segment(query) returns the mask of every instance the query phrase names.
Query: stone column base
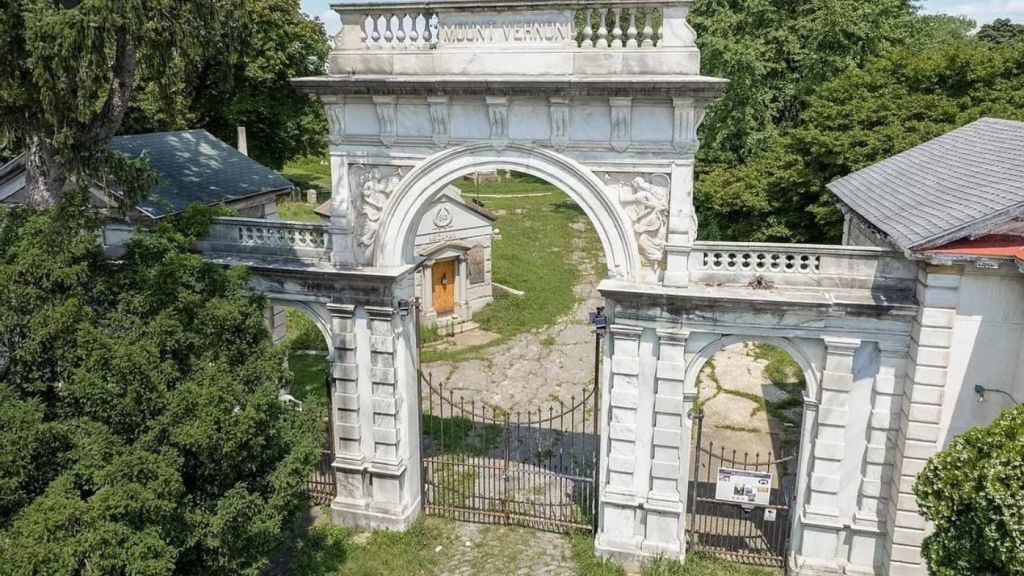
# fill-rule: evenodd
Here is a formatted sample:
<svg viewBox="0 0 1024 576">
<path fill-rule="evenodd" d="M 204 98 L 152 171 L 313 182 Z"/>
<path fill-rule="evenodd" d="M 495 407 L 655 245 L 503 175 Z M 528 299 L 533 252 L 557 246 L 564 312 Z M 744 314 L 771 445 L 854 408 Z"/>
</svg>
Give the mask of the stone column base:
<svg viewBox="0 0 1024 576">
<path fill-rule="evenodd" d="M 371 509 L 348 501 L 342 498 L 338 498 L 332 503 L 331 510 L 332 523 L 339 525 L 364 530 L 386 530 L 402 532 L 409 528 L 421 513 L 421 501 L 417 498 L 415 502 L 403 510 L 388 511 Z"/>
</svg>

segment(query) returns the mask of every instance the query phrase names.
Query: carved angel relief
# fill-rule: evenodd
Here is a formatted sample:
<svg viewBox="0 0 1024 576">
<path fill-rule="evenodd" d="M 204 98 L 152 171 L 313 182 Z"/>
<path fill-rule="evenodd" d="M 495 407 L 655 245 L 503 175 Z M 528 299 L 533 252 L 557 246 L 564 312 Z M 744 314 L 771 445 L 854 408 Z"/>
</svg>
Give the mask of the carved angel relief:
<svg viewBox="0 0 1024 576">
<path fill-rule="evenodd" d="M 358 205 L 356 239 L 359 246 L 368 254 L 372 252 L 377 232 L 386 202 L 396 189 L 404 176 L 402 169 L 386 167 L 378 167 L 368 168 L 362 165 L 352 166 L 353 185 L 358 193 Z"/>
<path fill-rule="evenodd" d="M 657 270 L 662 261 L 668 222 L 670 183 L 669 176 L 665 174 L 655 174 L 647 177 L 637 176 L 626 182 L 607 174 L 605 182 L 615 194 L 633 223 L 633 228 L 637 238 L 641 259 L 644 266 Z"/>
</svg>

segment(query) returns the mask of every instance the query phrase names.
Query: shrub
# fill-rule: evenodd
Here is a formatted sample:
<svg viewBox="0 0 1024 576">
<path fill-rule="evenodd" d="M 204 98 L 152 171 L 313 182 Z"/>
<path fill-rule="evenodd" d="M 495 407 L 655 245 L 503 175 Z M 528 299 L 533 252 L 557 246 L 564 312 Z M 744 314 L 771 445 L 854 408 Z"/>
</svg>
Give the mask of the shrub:
<svg viewBox="0 0 1024 576">
<path fill-rule="evenodd" d="M 1024 405 L 1004 412 L 991 426 L 974 428 L 954 439 L 948 448 L 932 457 L 919 475 L 914 490 L 923 515 L 934 524 L 934 532 L 925 538 L 922 552 L 934 576 L 949 576 L 969 574 L 976 576 L 1024 576 Z"/>
</svg>

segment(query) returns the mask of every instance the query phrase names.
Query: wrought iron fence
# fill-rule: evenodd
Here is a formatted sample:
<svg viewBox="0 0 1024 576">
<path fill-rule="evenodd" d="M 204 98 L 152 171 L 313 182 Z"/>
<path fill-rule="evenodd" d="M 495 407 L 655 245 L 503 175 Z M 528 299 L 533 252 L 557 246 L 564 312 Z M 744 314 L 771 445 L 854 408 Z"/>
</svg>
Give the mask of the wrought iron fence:
<svg viewBox="0 0 1024 576">
<path fill-rule="evenodd" d="M 688 529 L 689 549 L 733 561 L 750 564 L 785 568 L 789 545 L 791 526 L 790 508 L 794 490 L 784 472 L 797 456 L 776 459 L 770 451 L 766 454 L 741 452 L 708 442 L 702 445 L 703 414 L 697 413 L 694 418 L 697 429 L 697 440 L 693 448 L 693 467 L 689 489 L 690 519 Z M 764 482 L 764 493 L 760 498 L 740 482 L 731 483 L 732 476 L 745 476 L 756 489 L 758 481 Z"/>
<path fill-rule="evenodd" d="M 594 530 L 597 515 L 598 427 L 598 395 L 595 386 L 584 389 L 567 404 L 514 413 L 473 400 L 466 400 L 440 384 L 434 384 L 428 375 L 421 375 L 423 390 L 423 498 L 425 513 L 470 522 L 519 525 L 552 531 Z"/>
</svg>

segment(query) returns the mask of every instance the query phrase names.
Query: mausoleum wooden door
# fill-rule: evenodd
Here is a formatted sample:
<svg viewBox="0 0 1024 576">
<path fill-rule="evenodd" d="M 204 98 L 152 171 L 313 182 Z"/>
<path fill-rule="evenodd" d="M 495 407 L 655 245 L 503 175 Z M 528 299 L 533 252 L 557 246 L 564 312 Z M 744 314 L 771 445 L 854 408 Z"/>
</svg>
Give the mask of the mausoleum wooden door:
<svg viewBox="0 0 1024 576">
<path fill-rule="evenodd" d="M 436 262 L 432 267 L 432 288 L 433 306 L 438 314 L 449 314 L 454 311 L 455 279 L 455 260 L 447 260 Z"/>
</svg>

